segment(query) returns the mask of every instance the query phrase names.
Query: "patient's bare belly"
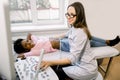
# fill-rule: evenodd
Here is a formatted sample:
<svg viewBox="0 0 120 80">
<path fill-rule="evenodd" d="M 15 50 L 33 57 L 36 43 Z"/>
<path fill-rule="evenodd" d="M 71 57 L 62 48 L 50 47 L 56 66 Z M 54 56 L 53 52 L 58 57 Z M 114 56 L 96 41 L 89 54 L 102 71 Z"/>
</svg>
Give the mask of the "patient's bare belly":
<svg viewBox="0 0 120 80">
<path fill-rule="evenodd" d="M 51 44 L 54 49 L 59 49 L 60 43 L 60 41 L 58 40 L 50 40 Z"/>
</svg>

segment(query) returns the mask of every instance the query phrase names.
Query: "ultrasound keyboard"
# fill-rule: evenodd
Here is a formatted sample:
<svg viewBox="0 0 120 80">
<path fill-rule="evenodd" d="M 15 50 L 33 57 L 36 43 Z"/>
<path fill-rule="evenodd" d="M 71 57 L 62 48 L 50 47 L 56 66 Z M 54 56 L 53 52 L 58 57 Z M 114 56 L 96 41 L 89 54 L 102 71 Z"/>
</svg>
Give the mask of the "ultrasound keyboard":
<svg viewBox="0 0 120 80">
<path fill-rule="evenodd" d="M 25 58 L 27 59 L 21 60 L 19 57 L 16 63 L 15 61 L 15 68 L 20 79 L 21 80 L 59 80 L 56 74 L 52 69 L 51 67 L 46 68 L 48 69 L 43 70 L 39 70 L 38 76 L 35 78 L 36 71 L 35 66 L 37 66 L 37 65 L 39 61 L 39 57 L 33 56 L 29 57 Z"/>
</svg>

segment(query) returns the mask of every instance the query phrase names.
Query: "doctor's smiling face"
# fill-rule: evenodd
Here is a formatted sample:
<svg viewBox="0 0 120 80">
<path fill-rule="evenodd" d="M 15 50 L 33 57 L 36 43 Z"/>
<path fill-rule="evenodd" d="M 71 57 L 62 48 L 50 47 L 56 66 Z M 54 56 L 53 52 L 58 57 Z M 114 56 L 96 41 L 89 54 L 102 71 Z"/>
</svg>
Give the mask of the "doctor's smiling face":
<svg viewBox="0 0 120 80">
<path fill-rule="evenodd" d="M 75 23 L 76 19 L 76 12 L 74 7 L 70 6 L 69 8 L 68 6 L 67 13 L 65 15 L 67 19 L 69 24 L 72 25 Z"/>
</svg>

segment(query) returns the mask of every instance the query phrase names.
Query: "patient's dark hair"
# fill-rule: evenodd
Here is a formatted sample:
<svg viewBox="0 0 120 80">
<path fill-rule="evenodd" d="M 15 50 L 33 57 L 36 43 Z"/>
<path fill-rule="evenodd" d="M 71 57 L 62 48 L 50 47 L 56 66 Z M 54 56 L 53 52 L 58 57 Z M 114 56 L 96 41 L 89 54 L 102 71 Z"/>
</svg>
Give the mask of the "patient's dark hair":
<svg viewBox="0 0 120 80">
<path fill-rule="evenodd" d="M 22 53 L 27 52 L 26 49 L 21 45 L 23 44 L 21 44 L 24 39 L 16 39 L 18 40 L 14 41 L 14 51 L 18 54 Z"/>
</svg>

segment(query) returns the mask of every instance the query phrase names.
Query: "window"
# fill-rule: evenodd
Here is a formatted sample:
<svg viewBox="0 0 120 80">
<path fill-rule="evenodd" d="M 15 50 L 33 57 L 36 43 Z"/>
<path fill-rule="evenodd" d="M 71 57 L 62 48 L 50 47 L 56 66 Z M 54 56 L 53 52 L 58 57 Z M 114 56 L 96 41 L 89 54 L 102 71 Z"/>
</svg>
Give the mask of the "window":
<svg viewBox="0 0 120 80">
<path fill-rule="evenodd" d="M 25 23 L 30 24 L 54 24 L 63 23 L 64 21 L 64 13 L 65 5 L 64 7 L 65 1 L 66 0 L 10 0 L 10 18 L 11 24 L 27 24 Z"/>
</svg>

